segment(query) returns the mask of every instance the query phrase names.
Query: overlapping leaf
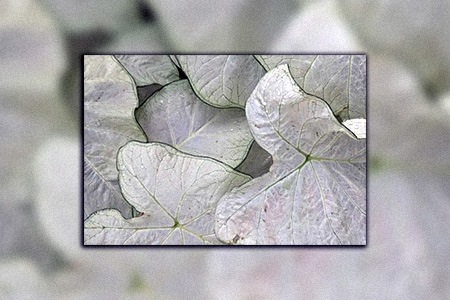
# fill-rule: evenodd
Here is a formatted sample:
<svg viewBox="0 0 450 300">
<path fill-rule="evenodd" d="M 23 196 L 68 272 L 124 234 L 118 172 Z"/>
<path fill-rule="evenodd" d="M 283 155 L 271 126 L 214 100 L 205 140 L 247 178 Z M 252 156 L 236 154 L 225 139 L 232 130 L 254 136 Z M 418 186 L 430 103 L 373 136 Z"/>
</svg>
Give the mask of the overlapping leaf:
<svg viewBox="0 0 450 300">
<path fill-rule="evenodd" d="M 268 73 L 259 83 L 246 105 L 246 111 L 251 130 L 257 142 L 273 156 L 273 163 L 270 172 L 228 193 L 220 200 L 216 213 L 216 233 L 221 240 L 227 243 L 258 244 L 365 244 L 366 224 L 366 144 L 365 139 L 359 140 L 347 129 L 338 122 L 327 104 L 319 98 L 305 94 L 295 83 L 286 65 L 281 65 Z"/>
<path fill-rule="evenodd" d="M 134 81 L 130 76 L 112 56 L 100 56 L 86 55 L 84 63 L 84 174 L 84 202 L 85 216 L 101 208 L 113 207 L 118 209 L 127 217 L 131 216 L 130 206 L 123 200 L 118 182 L 118 172 L 116 168 L 116 156 L 118 149 L 130 140 L 146 141 L 146 137 L 134 119 L 134 110 L 138 102 Z"/>
<path fill-rule="evenodd" d="M 318 97 L 326 101 L 330 106 L 336 116 L 339 116 L 343 120 L 366 117 L 365 107 L 366 95 L 366 59 L 365 55 L 261 55 L 256 57 L 265 67 L 268 71 L 282 64 L 288 64 L 292 75 L 295 81 L 305 92 Z"/>
<path fill-rule="evenodd" d="M 184 152 L 195 155 L 211 157 L 234 167 L 240 164 L 245 157 L 253 139 L 243 110 L 235 108 L 225 109 L 219 109 L 206 104 L 199 99 L 193 92 L 187 80 L 181 80 L 168 85 L 155 94 L 136 111 L 136 117 L 146 134 L 149 141 L 156 141 L 166 143 Z"/>
<path fill-rule="evenodd" d="M 219 243 L 214 233 L 214 212 L 217 202 L 225 192 L 248 181 L 251 178 L 234 171 L 229 167 L 212 159 L 196 157 L 182 153 L 167 145 L 156 143 L 148 143 L 130 142 L 118 152 L 118 164 L 120 184 L 125 197 L 138 211 L 143 212 L 142 216 L 127 220 L 122 217 L 118 211 L 109 209 L 100 211 L 92 215 L 85 223 L 85 244 L 120 244 L 215 244 Z"/>
<path fill-rule="evenodd" d="M 264 68 L 250 55 L 177 55 L 176 59 L 188 78 L 196 94 L 204 101 L 214 106 L 221 107 L 245 107 L 245 103 L 260 79 L 265 73 Z"/>
<path fill-rule="evenodd" d="M 115 55 L 116 59 L 122 64 L 135 80 L 137 86 L 149 85 L 156 83 L 164 85 L 176 80 L 179 79 L 178 71 L 168 55 Z"/>
</svg>

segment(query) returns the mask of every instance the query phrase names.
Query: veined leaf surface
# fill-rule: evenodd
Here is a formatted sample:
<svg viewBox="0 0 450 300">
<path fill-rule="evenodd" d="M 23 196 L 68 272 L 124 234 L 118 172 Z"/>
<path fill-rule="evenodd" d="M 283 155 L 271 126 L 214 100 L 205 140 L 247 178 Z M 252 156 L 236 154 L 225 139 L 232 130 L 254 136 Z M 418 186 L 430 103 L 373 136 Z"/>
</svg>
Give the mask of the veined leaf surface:
<svg viewBox="0 0 450 300">
<path fill-rule="evenodd" d="M 122 217 L 118 211 L 109 209 L 100 211 L 92 215 L 85 223 L 85 244 L 119 245 L 206 244 L 221 244 L 214 233 L 214 212 L 218 201 L 225 192 L 248 181 L 250 177 L 237 172 L 226 165 L 212 159 L 192 156 L 178 151 L 170 146 L 157 143 L 148 143 L 130 142 L 118 152 L 118 164 L 120 184 L 125 198 L 144 215 L 127 220 Z"/>
<path fill-rule="evenodd" d="M 216 213 L 216 233 L 221 240 L 227 243 L 257 244 L 364 245 L 366 241 L 366 139 L 358 139 L 345 127 L 339 123 L 326 103 L 319 98 L 303 93 L 290 75 L 287 65 L 282 65 L 270 71 L 259 83 L 246 105 L 246 111 L 251 130 L 257 142 L 273 156 L 273 165 L 268 173 L 247 183 L 227 194 L 220 200 Z"/>
<path fill-rule="evenodd" d="M 157 92 L 136 110 L 136 117 L 150 141 L 166 143 L 184 152 L 194 155 L 211 157 L 234 167 L 240 164 L 245 157 L 253 139 L 249 129 L 245 113 L 242 109 L 235 108 L 221 109 L 210 106 L 199 99 L 192 90 L 187 80 L 180 80 L 167 85 Z"/>
<path fill-rule="evenodd" d="M 146 141 L 145 136 L 134 118 L 134 110 L 138 102 L 134 81 L 113 56 L 97 55 L 86 55 L 84 63 L 84 203 L 85 217 L 96 210 L 104 208 L 117 208 L 127 217 L 131 217 L 131 207 L 123 199 L 118 182 L 118 172 L 116 168 L 116 157 L 118 149 L 130 140 Z"/>
<path fill-rule="evenodd" d="M 148 85 L 158 83 L 156 84 L 164 85 L 179 79 L 178 70 L 168 55 L 115 55 L 115 57 L 125 68 L 128 71 L 135 81 L 137 86 Z"/>
<path fill-rule="evenodd" d="M 283 64 L 288 64 L 293 78 L 298 85 L 307 93 L 319 97 L 327 102 L 336 116 L 340 117 L 341 121 L 358 118 L 366 118 L 365 104 L 366 100 L 366 55 L 261 55 L 256 57 L 264 66 L 268 70 L 272 69 Z"/>
<path fill-rule="evenodd" d="M 249 55 L 177 55 L 176 59 L 188 78 L 196 94 L 205 102 L 217 107 L 237 107 L 244 108 L 247 100 L 260 79 L 265 73 L 264 69 L 253 56 Z"/>
</svg>

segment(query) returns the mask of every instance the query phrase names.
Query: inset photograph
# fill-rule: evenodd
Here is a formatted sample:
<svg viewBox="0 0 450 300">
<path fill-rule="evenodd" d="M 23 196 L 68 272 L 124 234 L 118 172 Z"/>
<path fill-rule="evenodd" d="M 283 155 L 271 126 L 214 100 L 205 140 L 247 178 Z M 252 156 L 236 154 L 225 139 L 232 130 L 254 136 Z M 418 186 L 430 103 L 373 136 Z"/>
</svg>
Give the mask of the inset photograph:
<svg viewBox="0 0 450 300">
<path fill-rule="evenodd" d="M 366 55 L 84 55 L 84 186 L 84 245 L 308 245 L 315 246 L 366 245 Z"/>
</svg>

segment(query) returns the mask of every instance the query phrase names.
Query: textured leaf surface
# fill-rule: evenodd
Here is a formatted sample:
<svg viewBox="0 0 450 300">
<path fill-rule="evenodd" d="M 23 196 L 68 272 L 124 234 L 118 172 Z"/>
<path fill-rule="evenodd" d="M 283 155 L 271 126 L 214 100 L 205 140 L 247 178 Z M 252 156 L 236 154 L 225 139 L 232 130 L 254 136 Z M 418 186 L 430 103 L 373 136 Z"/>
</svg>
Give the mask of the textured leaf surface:
<svg viewBox="0 0 450 300">
<path fill-rule="evenodd" d="M 243 110 L 235 108 L 225 109 L 219 109 L 206 104 L 199 99 L 193 92 L 187 80 L 181 80 L 168 85 L 155 94 L 138 109 L 136 113 L 137 119 L 147 136 L 149 141 L 156 141 L 166 143 L 173 146 L 177 149 L 190 154 L 211 157 L 234 167 L 240 164 L 245 157 L 253 139 Z"/>
<path fill-rule="evenodd" d="M 245 107 L 245 103 L 260 79 L 265 73 L 264 68 L 250 55 L 176 55 L 179 64 L 188 78 L 196 94 L 204 101 L 214 106 L 221 107 Z"/>
<path fill-rule="evenodd" d="M 274 157 L 270 172 L 226 194 L 219 203 L 216 213 L 216 235 L 225 242 L 248 244 L 365 244 L 366 224 L 366 144 L 365 140 L 359 140 L 347 129 L 338 122 L 327 104 L 320 99 L 303 93 L 295 83 L 285 64 L 269 72 L 260 82 L 247 103 L 246 111 L 251 130 L 257 142 Z"/>
<path fill-rule="evenodd" d="M 343 120 L 347 120 L 351 118 L 365 118 L 366 114 L 365 110 L 366 94 L 366 55 L 262 55 L 257 57 L 267 70 L 271 69 L 282 64 L 288 64 L 292 75 L 295 81 L 305 92 L 318 97 L 324 100 L 328 103 L 335 114 Z"/>
<path fill-rule="evenodd" d="M 116 59 L 120 62 L 131 75 L 135 81 L 137 86 L 147 85 L 156 83 L 164 85 L 176 80 L 179 79 L 178 71 L 168 55 L 115 55 Z"/>
<path fill-rule="evenodd" d="M 134 115 L 134 110 L 138 102 L 135 85 L 131 77 L 112 56 L 95 56 L 85 55 L 84 82 L 84 199 L 85 216 L 101 208 L 113 207 L 118 209 L 127 216 L 130 216 L 130 206 L 123 200 L 118 183 L 118 172 L 116 168 L 116 157 L 118 149 L 130 140 L 138 140 L 145 141 L 145 136 L 135 120 Z"/>
<path fill-rule="evenodd" d="M 156 143 L 145 144 L 137 142 L 130 142 L 119 151 L 118 158 L 118 164 L 120 183 L 124 196 L 138 211 L 143 212 L 142 216 L 127 220 L 122 217 L 118 211 L 109 209 L 100 211 L 92 215 L 85 223 L 85 244 L 112 244 L 116 245 L 135 244 L 215 244 L 219 243 L 214 233 L 214 211 L 219 198 L 227 191 L 234 187 L 247 182 L 250 178 L 234 171 L 229 167 L 214 160 L 187 155 L 167 145 Z"/>
</svg>

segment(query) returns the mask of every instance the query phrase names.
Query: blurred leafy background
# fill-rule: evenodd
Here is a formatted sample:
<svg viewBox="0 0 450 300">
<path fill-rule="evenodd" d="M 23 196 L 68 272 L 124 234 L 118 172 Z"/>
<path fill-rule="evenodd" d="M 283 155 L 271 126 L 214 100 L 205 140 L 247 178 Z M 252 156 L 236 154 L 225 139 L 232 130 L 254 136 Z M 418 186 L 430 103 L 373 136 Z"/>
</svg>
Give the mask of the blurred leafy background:
<svg viewBox="0 0 450 300">
<path fill-rule="evenodd" d="M 0 299 L 64 298 L 68 299 L 109 298 L 125 298 L 134 299 L 187 297 L 231 299 L 266 298 L 335 298 L 450 299 L 450 263 L 447 256 L 450 246 L 450 57 L 450 1 L 361 1 L 351 0 L 225 1 L 187 0 L 171 1 L 137 0 L 123 1 L 1 0 L 0 23 L 0 171 Z M 364 248 L 251 248 L 230 249 L 174 248 L 81 248 L 81 83 L 82 53 L 118 53 L 150 53 L 155 52 L 228 53 L 237 52 L 260 53 L 366 53 L 368 57 L 368 201 L 369 207 L 368 246 Z"/>
</svg>

